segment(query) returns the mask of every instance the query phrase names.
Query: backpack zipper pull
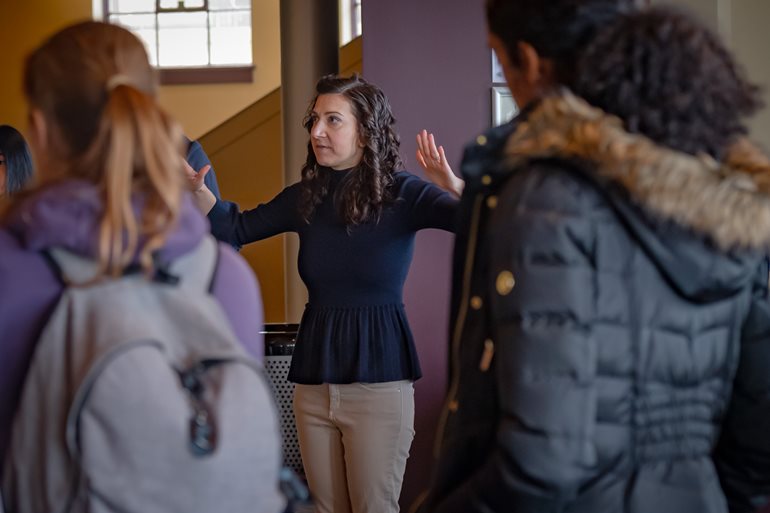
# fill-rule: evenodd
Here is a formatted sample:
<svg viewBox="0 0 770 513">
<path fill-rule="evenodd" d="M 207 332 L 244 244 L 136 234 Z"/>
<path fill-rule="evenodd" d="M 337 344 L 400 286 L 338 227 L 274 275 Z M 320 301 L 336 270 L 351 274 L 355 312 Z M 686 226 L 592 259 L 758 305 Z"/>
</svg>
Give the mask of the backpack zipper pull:
<svg viewBox="0 0 770 513">
<path fill-rule="evenodd" d="M 190 451 L 196 456 L 200 457 L 210 455 L 216 448 L 216 427 L 208 409 L 203 399 L 204 387 L 200 377 L 210 367 L 217 364 L 218 360 L 206 360 L 198 363 L 187 371 L 180 373 L 181 385 L 187 392 L 193 410 L 193 414 L 189 421 L 189 443 Z"/>
<path fill-rule="evenodd" d="M 189 442 L 191 452 L 196 456 L 205 456 L 213 453 L 215 446 L 215 432 L 213 424 L 209 420 L 209 413 L 201 403 L 195 404 L 195 411 L 190 420 L 190 438 Z"/>
</svg>

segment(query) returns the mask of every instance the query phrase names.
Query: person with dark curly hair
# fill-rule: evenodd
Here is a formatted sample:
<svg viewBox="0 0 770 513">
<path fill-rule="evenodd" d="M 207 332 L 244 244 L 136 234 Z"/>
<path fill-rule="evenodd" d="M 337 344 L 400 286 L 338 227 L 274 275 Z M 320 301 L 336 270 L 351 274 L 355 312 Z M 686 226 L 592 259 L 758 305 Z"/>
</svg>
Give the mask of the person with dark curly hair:
<svg viewBox="0 0 770 513">
<path fill-rule="evenodd" d="M 23 189 L 33 176 L 33 164 L 29 148 L 24 138 L 20 132 L 10 125 L 0 125 L 0 197 L 9 196 Z"/>
<path fill-rule="evenodd" d="M 466 150 L 463 166 L 464 182 L 427 160 L 436 149 L 434 140 L 423 139 L 423 160 L 449 189 L 462 190 L 461 223 L 456 249 L 451 384 L 437 446 L 436 476 L 419 513 L 544 512 L 602 513 L 749 512 L 769 503 L 770 489 L 770 311 L 767 257 L 770 246 L 770 161 L 746 140 L 746 118 L 760 107 L 756 87 L 749 83 L 720 39 L 685 13 L 662 8 L 640 10 L 607 0 L 487 0 L 489 36 L 522 114 L 508 126 L 488 133 Z M 583 42 L 570 49 L 563 35 Z"/>
<path fill-rule="evenodd" d="M 301 453 L 309 485 L 320 513 L 396 513 L 405 467 L 414 432 L 414 381 L 422 375 L 402 300 L 402 291 L 413 252 L 416 231 L 430 227 L 453 231 L 457 200 L 436 186 L 402 170 L 394 117 L 384 92 L 358 76 L 346 77 L 331 75 L 319 79 L 304 124 L 311 136 L 301 181 L 286 188 L 269 202 L 241 213 L 236 204 L 215 200 L 202 183 L 202 174 L 191 173 L 192 186 L 217 238 L 235 245 L 243 245 L 288 231 L 298 232 L 300 241 L 299 270 L 310 297 L 301 321 L 288 380 L 295 382 L 294 406 Z"/>
</svg>

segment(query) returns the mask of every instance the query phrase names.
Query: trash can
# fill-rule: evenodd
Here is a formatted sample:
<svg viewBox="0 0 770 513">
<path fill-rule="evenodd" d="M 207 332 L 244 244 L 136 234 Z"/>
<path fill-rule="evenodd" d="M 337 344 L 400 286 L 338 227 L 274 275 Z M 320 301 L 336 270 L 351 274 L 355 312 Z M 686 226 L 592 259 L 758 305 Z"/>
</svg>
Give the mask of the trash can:
<svg viewBox="0 0 770 513">
<path fill-rule="evenodd" d="M 265 346 L 265 367 L 273 392 L 280 416 L 281 431 L 283 443 L 284 464 L 299 474 L 304 475 L 303 466 L 299 446 L 293 409 L 294 384 L 287 380 L 299 324 L 266 324 L 263 331 Z"/>
</svg>

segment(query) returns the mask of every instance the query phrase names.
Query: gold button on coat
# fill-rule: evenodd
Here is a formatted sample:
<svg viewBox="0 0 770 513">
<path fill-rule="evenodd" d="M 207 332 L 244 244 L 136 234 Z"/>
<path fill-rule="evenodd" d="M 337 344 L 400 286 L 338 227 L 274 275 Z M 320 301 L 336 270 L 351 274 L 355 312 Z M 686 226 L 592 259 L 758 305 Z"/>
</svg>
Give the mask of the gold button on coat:
<svg viewBox="0 0 770 513">
<path fill-rule="evenodd" d="M 479 135 L 476 139 L 477 144 L 481 146 L 482 146 L 486 145 L 487 141 L 487 137 L 484 135 Z"/>
<path fill-rule="evenodd" d="M 500 272 L 496 280 L 496 289 L 499 295 L 504 296 L 509 294 L 513 289 L 515 285 L 515 279 L 513 275 L 510 271 L 505 270 L 505 271 Z"/>
<path fill-rule="evenodd" d="M 478 296 L 473 296 L 470 301 L 470 306 L 475 310 L 480 310 L 483 305 L 483 300 Z"/>
<path fill-rule="evenodd" d="M 456 412 L 459 408 L 459 404 L 457 400 L 453 400 L 449 403 L 448 408 L 450 412 Z"/>
<path fill-rule="evenodd" d="M 492 179 L 490 175 L 483 175 L 481 179 L 482 184 L 485 185 L 490 185 L 492 181 Z"/>
<path fill-rule="evenodd" d="M 495 209 L 498 203 L 498 200 L 496 196 L 489 196 L 486 201 L 487 207 L 490 209 Z"/>
</svg>

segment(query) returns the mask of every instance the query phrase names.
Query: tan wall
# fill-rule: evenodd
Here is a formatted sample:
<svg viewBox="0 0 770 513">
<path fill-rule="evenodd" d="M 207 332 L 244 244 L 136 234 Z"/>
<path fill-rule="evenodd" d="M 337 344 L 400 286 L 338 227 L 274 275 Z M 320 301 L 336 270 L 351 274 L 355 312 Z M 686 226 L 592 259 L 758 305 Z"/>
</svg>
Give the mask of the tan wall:
<svg viewBox="0 0 770 513">
<path fill-rule="evenodd" d="M 184 127 L 189 136 L 196 138 L 205 133 L 275 89 L 280 85 L 280 47 L 279 0 L 254 0 L 253 5 L 253 55 L 256 68 L 254 72 L 254 82 L 249 84 L 231 84 L 163 86 L 160 92 L 160 102 Z M 21 90 L 22 69 L 25 56 L 53 32 L 75 21 L 92 18 L 92 0 L 0 0 L 0 19 L 4 23 L 0 35 L 0 69 L 4 70 L 0 84 L 0 123 L 8 123 L 23 129 L 26 123 L 26 111 Z"/>
</svg>

